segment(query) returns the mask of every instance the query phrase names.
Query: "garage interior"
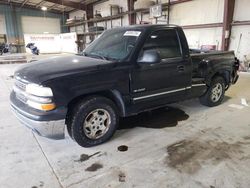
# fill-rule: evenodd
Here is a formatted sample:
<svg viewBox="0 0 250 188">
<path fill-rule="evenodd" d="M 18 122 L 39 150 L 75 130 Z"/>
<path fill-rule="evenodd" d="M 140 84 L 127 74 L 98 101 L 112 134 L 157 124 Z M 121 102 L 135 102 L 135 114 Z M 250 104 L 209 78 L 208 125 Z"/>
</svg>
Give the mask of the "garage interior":
<svg viewBox="0 0 250 188">
<path fill-rule="evenodd" d="M 250 119 L 249 115 L 250 93 L 250 0 L 212 0 L 208 1 L 200 0 L 0 0 L 0 7 L 0 135 L 2 142 L 0 146 L 0 187 L 6 188 L 19 187 L 36 188 L 40 187 L 51 188 L 73 188 L 84 187 L 88 188 L 119 187 L 139 187 L 200 188 L 250 188 Z M 233 50 L 240 63 L 238 82 L 227 90 L 222 104 L 212 108 L 200 105 L 198 98 L 170 104 L 166 108 L 140 113 L 139 115 L 126 118 L 120 118 L 120 126 L 110 141 L 94 147 L 84 148 L 75 143 L 66 132 L 65 140 L 53 140 L 39 136 L 21 124 L 11 111 L 9 97 L 14 84 L 14 72 L 24 65 L 49 58 L 66 56 L 80 53 L 106 30 L 133 25 L 143 25 L 164 24 L 177 25 L 183 28 L 190 49 L 197 49 L 205 53 L 209 51 L 229 51 Z M 39 51 L 39 55 L 26 46 L 32 42 Z"/>
</svg>

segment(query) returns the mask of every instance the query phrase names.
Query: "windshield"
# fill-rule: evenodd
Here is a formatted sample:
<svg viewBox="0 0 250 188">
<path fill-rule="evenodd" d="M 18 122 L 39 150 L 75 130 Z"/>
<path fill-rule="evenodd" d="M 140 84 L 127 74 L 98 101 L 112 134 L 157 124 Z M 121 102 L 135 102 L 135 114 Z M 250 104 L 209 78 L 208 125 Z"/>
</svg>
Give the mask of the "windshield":
<svg viewBox="0 0 250 188">
<path fill-rule="evenodd" d="M 135 46 L 137 40 L 141 33 L 141 31 L 135 31 L 120 29 L 113 29 L 115 30 L 110 30 L 106 31 L 98 38 L 84 50 L 83 54 L 90 57 L 99 58 L 110 60 L 117 60 L 119 61 L 127 57 L 131 52 Z"/>
</svg>

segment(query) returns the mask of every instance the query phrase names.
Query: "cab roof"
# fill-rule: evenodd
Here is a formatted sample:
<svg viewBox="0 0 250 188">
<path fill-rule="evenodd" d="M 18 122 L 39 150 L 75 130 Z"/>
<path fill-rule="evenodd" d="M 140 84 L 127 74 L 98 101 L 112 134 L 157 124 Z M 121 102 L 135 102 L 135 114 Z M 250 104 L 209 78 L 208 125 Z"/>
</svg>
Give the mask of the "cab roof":
<svg viewBox="0 0 250 188">
<path fill-rule="evenodd" d="M 146 29 L 151 28 L 149 29 L 162 28 L 180 28 L 180 26 L 171 24 L 147 24 L 141 25 L 137 24 L 139 25 L 133 25 L 122 27 L 124 28 L 133 29 L 131 28 L 138 29 L 144 29 L 144 28 Z"/>
</svg>

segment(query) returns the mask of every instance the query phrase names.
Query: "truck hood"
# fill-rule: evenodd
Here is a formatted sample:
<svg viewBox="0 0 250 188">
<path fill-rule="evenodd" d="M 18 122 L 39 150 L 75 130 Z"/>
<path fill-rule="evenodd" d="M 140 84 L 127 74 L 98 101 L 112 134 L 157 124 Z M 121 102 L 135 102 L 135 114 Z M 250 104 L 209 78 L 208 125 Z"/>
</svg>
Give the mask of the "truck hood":
<svg viewBox="0 0 250 188">
<path fill-rule="evenodd" d="M 35 83 L 40 84 L 45 81 L 59 77 L 68 75 L 98 70 L 108 68 L 114 64 L 113 62 L 105 60 L 83 56 L 77 55 L 73 55 L 69 56 L 59 57 L 54 57 L 46 59 L 33 62 L 20 67 L 15 73 L 15 77 L 16 75 L 22 79 Z"/>
</svg>

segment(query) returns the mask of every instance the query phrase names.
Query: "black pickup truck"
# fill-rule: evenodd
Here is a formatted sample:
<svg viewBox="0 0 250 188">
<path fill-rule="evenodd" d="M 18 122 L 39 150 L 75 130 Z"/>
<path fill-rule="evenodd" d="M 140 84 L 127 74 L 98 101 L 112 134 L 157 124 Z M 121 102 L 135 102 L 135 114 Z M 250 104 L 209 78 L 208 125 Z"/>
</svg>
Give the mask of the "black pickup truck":
<svg viewBox="0 0 250 188">
<path fill-rule="evenodd" d="M 56 57 L 27 64 L 15 72 L 15 84 L 10 96 L 11 106 L 17 117 L 21 122 L 42 136 L 57 139 L 64 137 L 65 123 L 69 134 L 78 144 L 84 147 L 88 147 L 100 144 L 111 138 L 118 126 L 120 117 L 135 115 L 141 112 L 151 110 L 175 102 L 196 97 L 200 98 L 201 103 L 207 106 L 215 106 L 221 104 L 226 89 L 237 81 L 238 77 L 237 72 L 239 63 L 235 56 L 233 51 L 227 52 L 190 53 L 186 38 L 181 27 L 170 25 L 137 25 L 108 30 L 86 48 L 82 54 L 63 57 Z"/>
</svg>

